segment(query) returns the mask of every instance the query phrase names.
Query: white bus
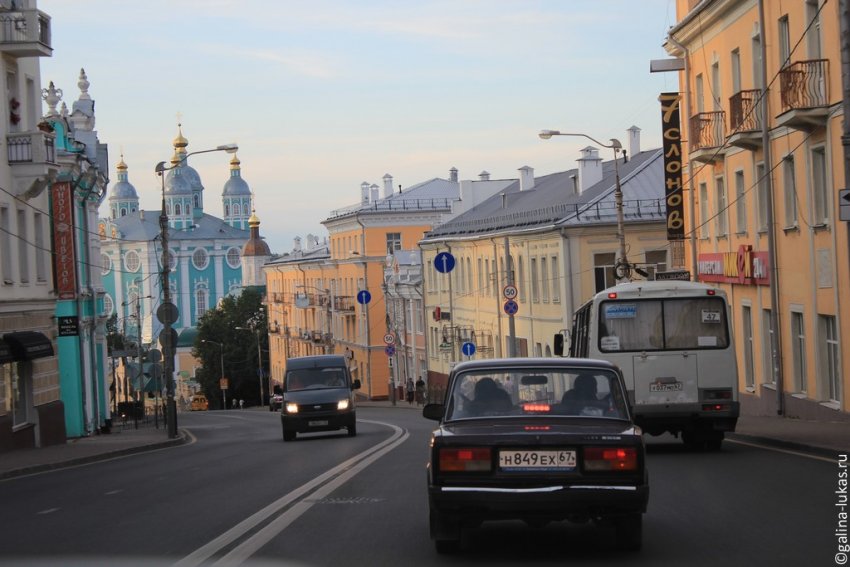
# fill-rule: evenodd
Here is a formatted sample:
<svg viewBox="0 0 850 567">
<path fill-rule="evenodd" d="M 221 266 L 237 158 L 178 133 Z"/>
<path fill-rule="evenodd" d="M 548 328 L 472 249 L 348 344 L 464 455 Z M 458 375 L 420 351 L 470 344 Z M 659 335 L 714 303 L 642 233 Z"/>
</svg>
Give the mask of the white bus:
<svg viewBox="0 0 850 567">
<path fill-rule="evenodd" d="M 736 353 L 729 323 L 729 309 L 724 292 L 708 285 L 685 281 L 642 281 L 617 285 L 600 292 L 576 311 L 570 336 L 569 356 L 601 359 L 616 363 L 623 371 L 637 424 L 649 435 L 659 435 L 665 432 L 681 435 L 685 444 L 717 450 L 721 447 L 725 432 L 734 431 L 739 413 Z M 556 340 L 556 354 L 563 354 L 563 341 Z"/>
</svg>

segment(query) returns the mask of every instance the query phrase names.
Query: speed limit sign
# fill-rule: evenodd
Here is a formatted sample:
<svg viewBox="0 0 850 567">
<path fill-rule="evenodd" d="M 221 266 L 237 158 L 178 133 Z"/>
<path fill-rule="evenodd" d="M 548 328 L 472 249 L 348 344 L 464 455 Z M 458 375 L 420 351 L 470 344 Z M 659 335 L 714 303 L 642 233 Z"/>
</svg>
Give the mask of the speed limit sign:
<svg viewBox="0 0 850 567">
<path fill-rule="evenodd" d="M 510 284 L 505 286 L 503 290 L 503 294 L 506 299 L 511 300 L 516 298 L 518 294 L 518 290 L 516 286 Z"/>
<path fill-rule="evenodd" d="M 391 345 L 395 343 L 395 336 L 391 333 L 386 333 L 383 338 L 384 342 L 388 345 Z"/>
</svg>

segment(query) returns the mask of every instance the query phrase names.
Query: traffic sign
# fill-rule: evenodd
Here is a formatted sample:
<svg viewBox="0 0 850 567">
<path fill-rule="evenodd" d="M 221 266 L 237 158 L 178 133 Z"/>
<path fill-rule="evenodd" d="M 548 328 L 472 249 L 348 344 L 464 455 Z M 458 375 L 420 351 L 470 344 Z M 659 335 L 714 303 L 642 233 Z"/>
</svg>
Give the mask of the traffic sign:
<svg viewBox="0 0 850 567">
<path fill-rule="evenodd" d="M 228 378 L 221 378 L 219 381 L 221 390 L 228 390 L 229 388 L 229 383 Z"/>
<path fill-rule="evenodd" d="M 153 349 L 148 352 L 148 361 L 154 363 L 159 363 L 162 359 L 162 352 L 157 349 Z"/>
<path fill-rule="evenodd" d="M 850 189 L 843 189 L 839 191 L 839 221 L 850 221 Z"/>
<path fill-rule="evenodd" d="M 518 303 L 513 300 L 509 300 L 504 303 L 503 309 L 505 313 L 509 315 L 515 315 L 518 311 Z"/>
<path fill-rule="evenodd" d="M 159 321 L 163 324 L 173 324 L 177 322 L 179 315 L 179 311 L 177 307 L 174 303 L 169 302 L 163 303 L 158 307 L 156 315 Z"/>
<path fill-rule="evenodd" d="M 449 273 L 454 269 L 456 262 L 454 256 L 447 252 L 439 252 L 434 259 L 434 265 L 436 270 L 441 273 Z"/>
<path fill-rule="evenodd" d="M 178 340 L 178 334 L 176 330 L 170 327 L 170 328 L 162 330 L 159 336 L 159 341 L 165 355 L 169 355 L 173 353 L 176 348 Z"/>
<path fill-rule="evenodd" d="M 472 357 L 476 352 L 476 348 L 473 342 L 464 342 L 461 348 L 462 353 L 466 356 Z"/>
<path fill-rule="evenodd" d="M 396 351 L 395 347 L 393 345 L 389 345 L 385 347 L 385 354 L 390 357 L 394 355 Z"/>
<path fill-rule="evenodd" d="M 383 336 L 383 340 L 387 345 L 391 345 L 395 343 L 395 338 L 393 334 L 391 333 L 387 333 Z"/>
<path fill-rule="evenodd" d="M 368 304 L 371 300 L 371 295 L 369 291 L 365 290 L 360 290 L 357 294 L 357 302 L 363 305 Z"/>
<path fill-rule="evenodd" d="M 515 285 L 509 284 L 504 287 L 503 292 L 504 297 L 509 300 L 512 300 L 516 298 L 518 294 L 518 290 Z"/>
</svg>

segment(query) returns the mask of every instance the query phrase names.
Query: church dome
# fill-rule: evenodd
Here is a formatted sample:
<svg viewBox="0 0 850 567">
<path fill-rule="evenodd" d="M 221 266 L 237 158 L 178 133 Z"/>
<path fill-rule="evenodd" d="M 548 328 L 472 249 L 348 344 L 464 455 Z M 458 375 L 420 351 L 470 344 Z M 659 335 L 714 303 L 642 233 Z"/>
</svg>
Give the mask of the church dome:
<svg viewBox="0 0 850 567">
<path fill-rule="evenodd" d="M 250 234 L 250 238 L 243 247 L 242 252 L 242 257 L 266 257 L 271 256 L 270 248 L 266 242 L 260 237 L 259 232 L 260 220 L 252 209 L 252 214 L 249 220 Z"/>
<path fill-rule="evenodd" d="M 231 176 L 225 184 L 223 190 L 223 196 L 246 196 L 251 195 L 251 191 L 246 181 L 241 176 L 241 162 L 235 154 L 230 163 Z"/>
<path fill-rule="evenodd" d="M 165 191 L 166 195 L 192 195 L 192 190 L 190 182 L 181 173 L 171 172 L 175 174 L 167 176 L 165 184 Z"/>
<path fill-rule="evenodd" d="M 138 199 L 138 195 L 136 190 L 132 184 L 127 181 L 119 181 L 113 185 L 109 199 L 110 201 L 119 200 Z"/>
</svg>

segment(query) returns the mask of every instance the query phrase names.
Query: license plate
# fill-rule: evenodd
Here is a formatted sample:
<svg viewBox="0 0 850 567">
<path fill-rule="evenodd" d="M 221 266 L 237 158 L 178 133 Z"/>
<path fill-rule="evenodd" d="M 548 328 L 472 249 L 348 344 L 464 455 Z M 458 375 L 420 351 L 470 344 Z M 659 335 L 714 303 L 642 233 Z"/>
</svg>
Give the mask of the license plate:
<svg viewBox="0 0 850 567">
<path fill-rule="evenodd" d="M 651 383 L 649 388 L 651 392 L 662 392 L 683 391 L 683 383 L 679 382 L 673 383 Z"/>
<path fill-rule="evenodd" d="M 498 453 L 500 470 L 517 472 L 528 471 L 547 471 L 566 472 L 574 470 L 576 466 L 576 452 L 569 450 L 540 450 L 536 451 L 522 450 L 503 450 Z"/>
<path fill-rule="evenodd" d="M 327 426 L 329 422 L 328 420 L 313 420 L 308 422 L 309 427 L 314 427 Z"/>
</svg>

